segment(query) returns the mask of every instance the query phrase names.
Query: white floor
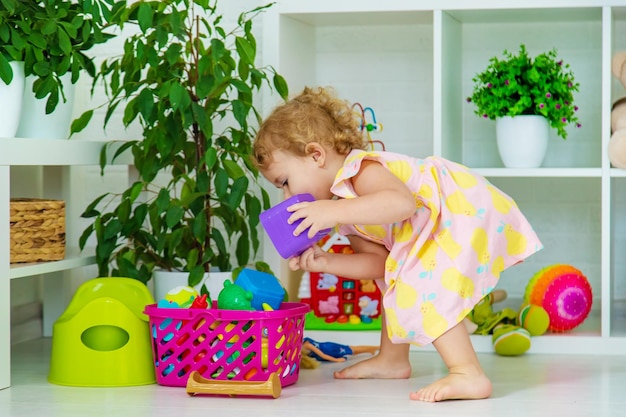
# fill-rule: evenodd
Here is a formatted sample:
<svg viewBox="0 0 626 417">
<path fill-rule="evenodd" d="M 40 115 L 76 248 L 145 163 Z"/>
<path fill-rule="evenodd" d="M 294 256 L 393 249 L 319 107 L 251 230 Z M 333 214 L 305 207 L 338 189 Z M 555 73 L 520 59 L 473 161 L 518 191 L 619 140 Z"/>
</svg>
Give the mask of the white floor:
<svg viewBox="0 0 626 417">
<path fill-rule="evenodd" d="M 12 387 L 0 391 L 0 417 L 71 417 L 75 416 L 86 417 L 107 416 L 126 417 L 244 416 L 248 417 L 357 416 L 371 416 L 382 417 L 415 415 L 423 417 L 440 416 L 486 417 L 529 416 L 571 417 L 584 416 L 626 416 L 626 356 L 563 355 L 555 356 L 532 354 L 512 358 L 502 357 L 489 353 L 479 354 L 482 364 L 494 383 L 494 393 L 490 399 L 477 401 L 450 401 L 436 404 L 415 402 L 408 399 L 409 392 L 438 378 L 445 370 L 437 354 L 431 351 L 412 351 L 411 360 L 415 371 L 409 380 L 365 380 L 341 381 L 332 379 L 332 371 L 346 365 L 325 363 L 315 370 L 303 369 L 297 384 L 284 388 L 279 399 L 246 397 L 187 396 L 184 388 L 163 387 L 156 385 L 113 388 L 81 388 L 58 386 L 47 382 L 50 339 L 43 339 L 14 345 L 12 355 Z"/>
</svg>

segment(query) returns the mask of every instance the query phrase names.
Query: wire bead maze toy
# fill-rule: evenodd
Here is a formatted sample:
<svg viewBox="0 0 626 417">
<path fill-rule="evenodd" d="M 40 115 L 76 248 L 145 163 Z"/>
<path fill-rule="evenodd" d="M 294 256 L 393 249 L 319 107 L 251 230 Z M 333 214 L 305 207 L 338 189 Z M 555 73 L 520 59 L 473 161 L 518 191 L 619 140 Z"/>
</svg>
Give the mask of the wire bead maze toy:
<svg viewBox="0 0 626 417">
<path fill-rule="evenodd" d="M 370 107 L 363 107 L 360 103 L 356 102 L 352 105 L 352 109 L 361 122 L 360 124 L 360 128 L 363 133 L 364 130 L 367 134 L 368 141 L 373 151 L 375 144 L 379 144 L 384 152 L 385 146 L 381 140 L 375 140 L 371 138 L 371 132 L 382 132 L 383 128 L 382 123 L 377 123 L 376 116 L 374 110 Z M 367 119 L 366 115 L 368 112 L 371 117 L 371 124 Z"/>
</svg>

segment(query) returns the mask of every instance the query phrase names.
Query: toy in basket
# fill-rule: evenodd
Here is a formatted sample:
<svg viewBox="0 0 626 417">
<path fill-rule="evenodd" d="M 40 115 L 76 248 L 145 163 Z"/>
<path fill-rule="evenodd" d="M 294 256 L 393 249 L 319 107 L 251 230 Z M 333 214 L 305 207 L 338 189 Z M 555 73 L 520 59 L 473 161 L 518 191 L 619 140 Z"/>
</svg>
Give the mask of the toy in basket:
<svg viewBox="0 0 626 417">
<path fill-rule="evenodd" d="M 161 385 L 185 387 L 193 370 L 203 378 L 218 381 L 248 381 L 267 382 L 274 372 L 278 375 L 282 387 L 295 383 L 299 375 L 305 316 L 309 309 L 307 304 L 283 302 L 276 311 L 256 311 L 222 310 L 215 307 L 206 309 L 159 308 L 155 305 L 146 306 L 145 312 L 149 318 L 157 383 Z"/>
<path fill-rule="evenodd" d="M 313 238 L 309 238 L 306 231 L 297 236 L 292 235 L 295 229 L 302 221 L 301 219 L 289 225 L 288 220 L 292 213 L 286 210 L 288 207 L 300 202 L 310 202 L 314 201 L 314 197 L 310 194 L 297 194 L 283 201 L 277 205 L 261 213 L 259 217 L 260 221 L 278 252 L 285 259 L 299 255 L 329 233 L 332 229 L 326 229 L 318 232 Z"/>
</svg>

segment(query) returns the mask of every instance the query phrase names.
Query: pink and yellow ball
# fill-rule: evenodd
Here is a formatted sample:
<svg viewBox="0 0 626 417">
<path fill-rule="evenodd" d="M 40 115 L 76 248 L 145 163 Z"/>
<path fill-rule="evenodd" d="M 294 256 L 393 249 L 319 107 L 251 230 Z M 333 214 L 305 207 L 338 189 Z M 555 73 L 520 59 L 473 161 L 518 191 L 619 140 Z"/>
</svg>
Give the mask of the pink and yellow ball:
<svg viewBox="0 0 626 417">
<path fill-rule="evenodd" d="M 549 330 L 553 332 L 563 332 L 573 329 L 578 326 L 587 318 L 592 306 L 592 289 L 586 277 L 581 271 L 570 265 L 556 264 L 542 269 L 533 276 L 527 285 L 524 299 L 525 303 L 543 307 L 549 316 Z"/>
</svg>

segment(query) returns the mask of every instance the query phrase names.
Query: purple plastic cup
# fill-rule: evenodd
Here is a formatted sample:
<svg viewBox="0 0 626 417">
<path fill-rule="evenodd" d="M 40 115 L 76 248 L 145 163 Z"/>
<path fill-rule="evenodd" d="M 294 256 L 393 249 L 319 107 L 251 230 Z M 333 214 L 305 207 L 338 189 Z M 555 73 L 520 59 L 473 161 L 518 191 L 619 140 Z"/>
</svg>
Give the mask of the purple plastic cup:
<svg viewBox="0 0 626 417">
<path fill-rule="evenodd" d="M 288 207 L 299 202 L 310 202 L 315 201 L 311 194 L 298 194 L 287 199 L 260 214 L 260 221 L 278 252 L 285 259 L 299 255 L 329 233 L 332 229 L 326 229 L 318 232 L 313 238 L 309 238 L 306 230 L 298 236 L 294 236 L 293 233 L 302 220 L 298 220 L 292 224 L 288 224 L 288 220 L 292 213 L 287 211 Z"/>
</svg>

